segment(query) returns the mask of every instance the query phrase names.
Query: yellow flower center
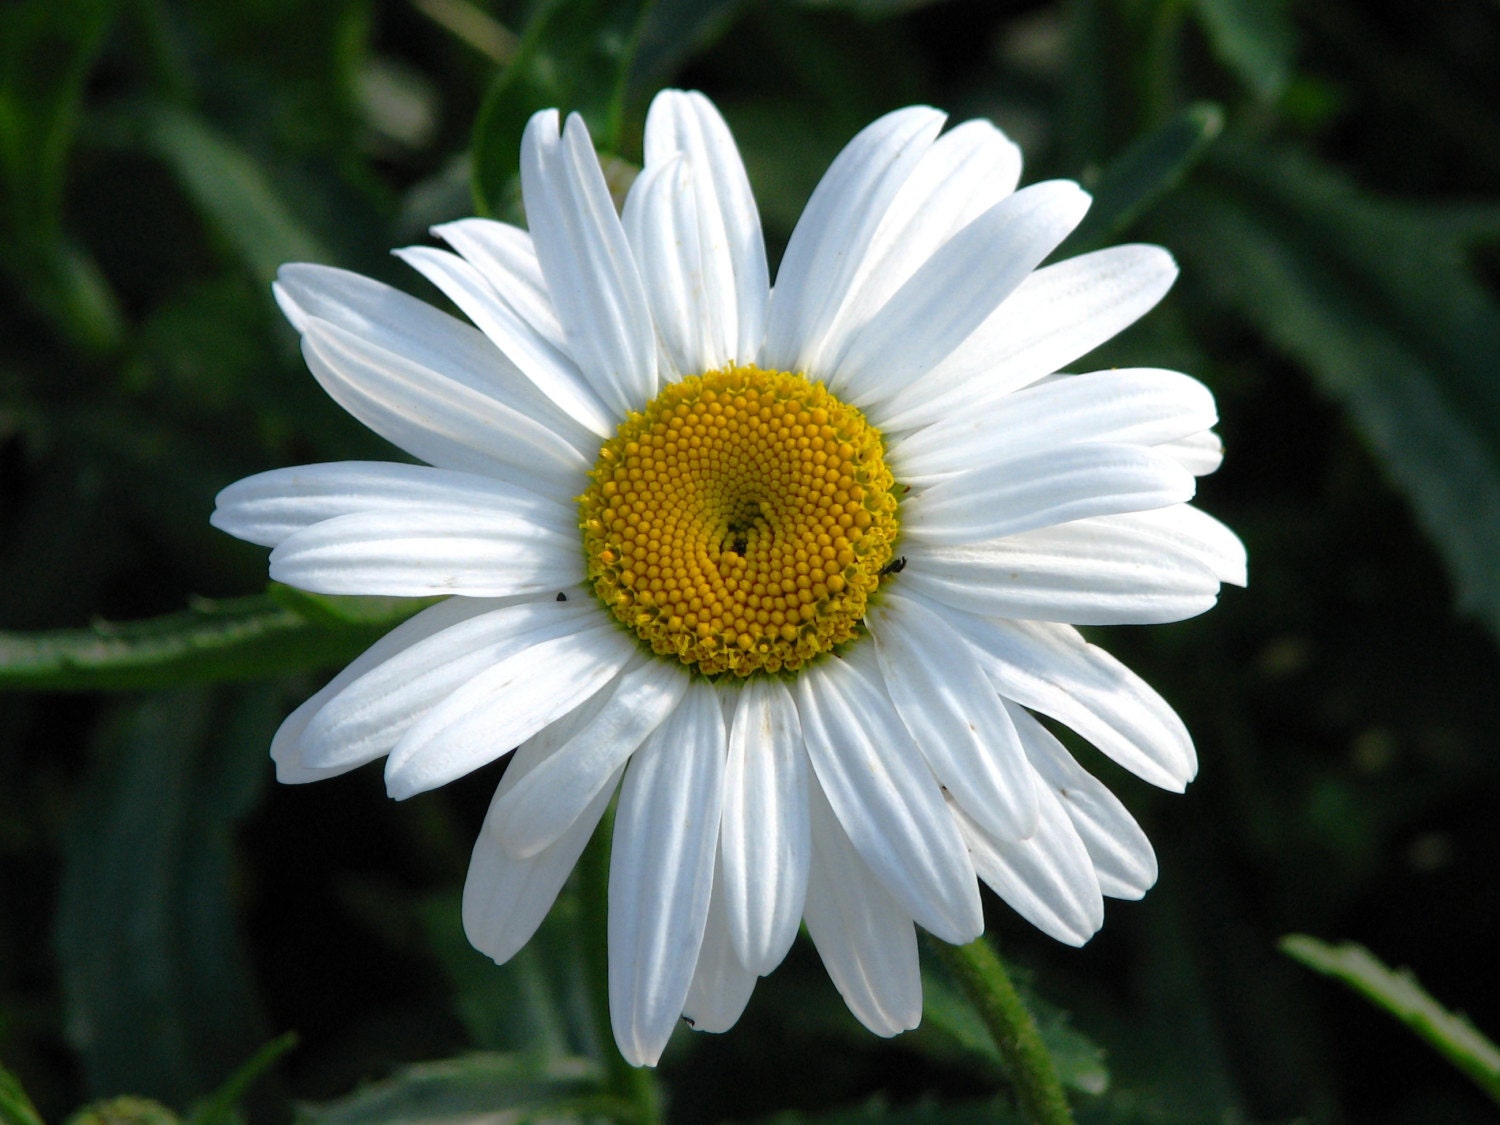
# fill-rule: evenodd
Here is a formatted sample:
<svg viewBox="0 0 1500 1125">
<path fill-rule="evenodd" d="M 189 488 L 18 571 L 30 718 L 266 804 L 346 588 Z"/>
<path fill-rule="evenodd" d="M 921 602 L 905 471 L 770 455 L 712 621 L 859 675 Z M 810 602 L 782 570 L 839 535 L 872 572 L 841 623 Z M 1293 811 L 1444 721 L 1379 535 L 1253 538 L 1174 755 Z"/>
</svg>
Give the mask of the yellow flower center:
<svg viewBox="0 0 1500 1125">
<path fill-rule="evenodd" d="M 898 529 L 894 479 L 884 463 L 881 435 L 856 409 L 799 375 L 738 365 L 669 384 L 641 413 L 631 413 L 604 445 L 580 504 L 580 521 L 593 589 L 615 615 L 658 654 L 675 656 L 705 674 L 791 671 L 856 636 L 868 599 L 884 574 Z"/>
</svg>

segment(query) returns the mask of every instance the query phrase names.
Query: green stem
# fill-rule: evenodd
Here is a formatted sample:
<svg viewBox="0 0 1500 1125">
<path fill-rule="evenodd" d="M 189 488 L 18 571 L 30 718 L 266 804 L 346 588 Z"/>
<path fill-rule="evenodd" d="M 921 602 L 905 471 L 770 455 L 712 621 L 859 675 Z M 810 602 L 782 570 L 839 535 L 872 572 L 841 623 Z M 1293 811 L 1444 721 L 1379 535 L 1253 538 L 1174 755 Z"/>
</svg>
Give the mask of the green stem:
<svg viewBox="0 0 1500 1125">
<path fill-rule="evenodd" d="M 961 947 L 938 941 L 932 943 L 982 1019 L 995 1042 L 1014 1087 L 1021 1112 L 1032 1125 L 1073 1125 L 1073 1118 L 1051 1058 L 1042 1041 L 1034 1019 L 1024 1005 L 995 949 L 982 938 Z"/>
<path fill-rule="evenodd" d="M 633 1067 L 621 1055 L 615 1043 L 609 1010 L 607 920 L 608 876 L 613 817 L 611 809 L 598 827 L 580 859 L 577 869 L 584 952 L 584 968 L 587 975 L 589 1004 L 599 1051 L 605 1063 L 609 1090 L 633 1108 L 629 1118 L 638 1125 L 656 1125 L 661 1120 L 660 1105 L 653 1073 L 650 1069 Z"/>
</svg>

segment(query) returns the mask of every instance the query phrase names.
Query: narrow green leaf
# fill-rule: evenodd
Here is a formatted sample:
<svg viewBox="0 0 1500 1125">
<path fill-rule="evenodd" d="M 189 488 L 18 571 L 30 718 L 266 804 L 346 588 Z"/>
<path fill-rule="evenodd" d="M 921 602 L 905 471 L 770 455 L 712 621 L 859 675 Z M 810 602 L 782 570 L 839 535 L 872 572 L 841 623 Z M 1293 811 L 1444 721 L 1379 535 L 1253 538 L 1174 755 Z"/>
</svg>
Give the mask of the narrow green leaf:
<svg viewBox="0 0 1500 1125">
<path fill-rule="evenodd" d="M 99 622 L 89 628 L 30 633 L 0 632 L 0 689 L 67 691 L 126 690 L 179 684 L 264 679 L 294 671 L 339 665 L 356 656 L 396 624 L 429 603 L 421 599 L 319 599 L 303 594 L 293 608 L 281 601 L 291 596 L 281 593 L 218 601 L 201 601 L 187 611 L 147 620 L 120 624 Z"/>
<path fill-rule="evenodd" d="M 1308 968 L 1338 979 L 1401 1021 L 1454 1064 L 1496 1102 L 1500 1104 L 1500 1049 L 1461 1014 L 1451 1012 L 1434 999 L 1407 969 L 1392 971 L 1363 947 L 1351 942 L 1333 946 L 1306 935 L 1287 935 L 1278 943 L 1282 951 Z"/>
<path fill-rule="evenodd" d="M 476 207 L 482 215 L 503 212 L 519 171 L 520 144 L 525 125 L 535 111 L 551 107 L 580 112 L 589 121 L 596 146 L 607 153 L 619 151 L 626 82 L 653 0 L 544 0 L 538 6 L 511 61 L 498 74 L 478 112 L 473 135 L 472 187 Z"/>
<path fill-rule="evenodd" d="M 277 1061 L 297 1045 L 298 1037 L 295 1032 L 288 1032 L 272 1040 L 258 1050 L 206 1099 L 195 1107 L 185 1120 L 185 1125 L 240 1125 L 239 1106 L 250 1088 Z"/>
<path fill-rule="evenodd" d="M 68 1030 L 94 1097 L 127 1090 L 179 1106 L 207 1094 L 266 1038 L 247 953 L 238 933 L 233 897 L 233 835 L 236 823 L 248 814 L 269 778 L 265 751 L 283 712 L 278 692 L 263 687 L 231 692 L 196 689 L 153 695 L 119 709 L 99 741 L 65 836 L 55 944 Z"/>
<path fill-rule="evenodd" d="M 1304 364 L 1323 390 L 1344 404 L 1448 563 L 1462 605 L 1500 635 L 1500 382 L 1494 378 L 1494 357 L 1500 354 L 1500 306 L 1474 276 L 1468 258 L 1468 241 L 1494 226 L 1495 214 L 1385 201 L 1370 197 L 1306 158 L 1271 149 L 1219 145 L 1197 184 L 1174 197 L 1170 237 L 1188 276 L 1232 307 L 1276 346 Z"/>
<path fill-rule="evenodd" d="M 299 1106 L 298 1121 L 305 1125 L 426 1125 L 491 1122 L 498 1120 L 525 1120 L 530 1113 L 553 1118 L 569 1113 L 622 1117 L 628 1107 L 602 1093 L 600 1070 L 591 1060 L 575 1057 L 541 1059 L 521 1054 L 479 1053 L 404 1067 L 387 1080 L 371 1085 L 341 1100 Z"/>
<path fill-rule="evenodd" d="M 1289 79 L 1296 46 L 1296 34 L 1282 0 L 1192 0 L 1192 7 L 1216 54 L 1260 98 L 1270 100 L 1279 95 Z"/>
<path fill-rule="evenodd" d="M 1223 129 L 1223 110 L 1211 103 L 1198 103 L 1188 108 L 1163 127 L 1139 139 L 1111 163 L 1088 187 L 1094 198 L 1088 214 L 1057 255 L 1068 256 L 1108 244 L 1177 186 Z"/>
<path fill-rule="evenodd" d="M 173 107 L 159 106 L 147 118 L 147 134 L 152 147 L 170 167 L 205 220 L 259 283 L 269 285 L 281 263 L 300 261 L 332 261 L 332 255 L 299 223 L 255 160 L 205 122 Z"/>
<path fill-rule="evenodd" d="M 0 1125 L 45 1125 L 17 1077 L 0 1064 Z"/>
</svg>

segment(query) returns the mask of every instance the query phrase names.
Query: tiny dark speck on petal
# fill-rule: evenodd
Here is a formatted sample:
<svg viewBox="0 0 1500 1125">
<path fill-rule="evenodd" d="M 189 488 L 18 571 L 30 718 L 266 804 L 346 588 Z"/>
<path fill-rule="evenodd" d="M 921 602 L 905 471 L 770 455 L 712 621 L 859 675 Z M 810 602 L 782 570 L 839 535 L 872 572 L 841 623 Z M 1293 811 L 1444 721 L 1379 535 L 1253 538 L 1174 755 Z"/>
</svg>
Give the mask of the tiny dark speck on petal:
<svg viewBox="0 0 1500 1125">
<path fill-rule="evenodd" d="M 556 596 L 555 600 L 558 602 L 567 602 L 567 597 L 565 593 L 561 591 L 559 591 Z"/>
</svg>

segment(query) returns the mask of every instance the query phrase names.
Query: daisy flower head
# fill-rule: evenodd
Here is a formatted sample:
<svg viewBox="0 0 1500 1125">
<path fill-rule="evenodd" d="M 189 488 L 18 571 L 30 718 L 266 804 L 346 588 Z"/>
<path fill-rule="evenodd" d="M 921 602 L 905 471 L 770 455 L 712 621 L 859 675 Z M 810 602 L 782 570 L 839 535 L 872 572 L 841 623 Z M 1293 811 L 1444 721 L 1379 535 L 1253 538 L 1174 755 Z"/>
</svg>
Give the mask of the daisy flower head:
<svg viewBox="0 0 1500 1125">
<path fill-rule="evenodd" d="M 881 117 L 850 141 L 812 194 L 771 287 L 760 223 L 743 164 L 723 118 L 702 94 L 663 91 L 646 118 L 644 167 L 617 215 L 582 119 L 539 112 L 524 133 L 520 176 L 529 230 L 475 218 L 435 228 L 448 247 L 399 250 L 473 325 L 372 280 L 322 265 L 286 265 L 274 289 L 316 378 L 343 408 L 422 463 L 340 463 L 268 471 L 225 488 L 213 518 L 224 531 L 269 547 L 272 578 L 316 593 L 447 597 L 394 629 L 285 720 L 271 747 L 281 781 L 311 782 L 383 757 L 389 794 L 405 799 L 511 754 L 473 853 L 462 909 L 469 940 L 503 963 L 537 928 L 611 801 L 615 801 L 608 909 L 609 998 L 617 1043 L 631 1063 L 654 1064 L 680 1016 L 702 1030 L 727 1030 L 804 925 L 853 1015 L 882 1036 L 916 1026 L 921 1010 L 915 924 L 954 944 L 982 933 L 981 881 L 1046 934 L 1080 945 L 1102 925 L 1104 897 L 1139 898 L 1157 877 L 1152 847 L 1122 804 L 1075 760 L 1037 716 L 1064 724 L 1146 782 L 1180 791 L 1197 769 L 1193 744 L 1173 709 L 1073 626 L 1179 620 L 1210 608 L 1222 582 L 1245 582 L 1240 540 L 1188 501 L 1220 458 L 1212 395 L 1188 375 L 1151 368 L 1057 374 L 1155 305 L 1177 272 L 1163 249 L 1130 244 L 1040 266 L 1084 215 L 1089 196 L 1063 180 L 1019 188 L 1020 152 L 995 126 L 913 106 Z"/>
</svg>

